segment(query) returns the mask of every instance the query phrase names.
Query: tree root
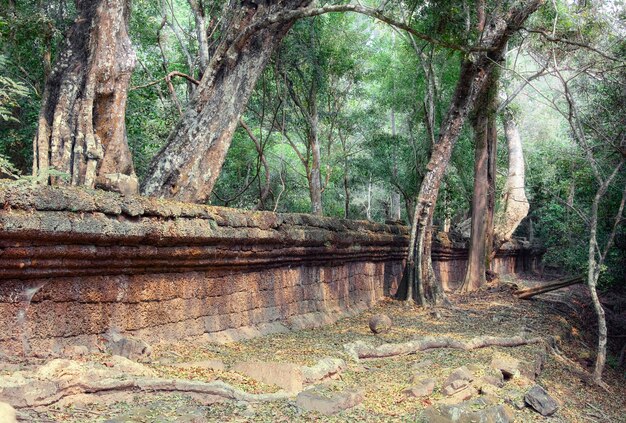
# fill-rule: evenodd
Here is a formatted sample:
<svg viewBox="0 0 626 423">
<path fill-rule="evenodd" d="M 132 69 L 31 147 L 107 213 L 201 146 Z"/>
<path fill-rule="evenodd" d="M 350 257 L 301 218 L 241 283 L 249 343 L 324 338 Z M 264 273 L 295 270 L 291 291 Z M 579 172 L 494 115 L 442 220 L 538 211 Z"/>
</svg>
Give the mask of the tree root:
<svg viewBox="0 0 626 423">
<path fill-rule="evenodd" d="M 82 394 L 112 394 L 126 392 L 139 392 L 150 393 L 161 392 L 199 394 L 216 396 L 232 400 L 250 402 L 266 402 L 286 399 L 292 396 L 282 391 L 276 393 L 262 394 L 253 394 L 245 392 L 221 381 L 206 382 L 183 380 L 154 378 L 116 379 L 107 379 L 90 381 L 82 378 L 76 382 L 64 383 L 60 386 L 55 383 L 57 389 L 51 386 L 52 382 L 46 381 L 43 389 L 38 389 L 37 382 L 42 382 L 33 380 L 29 387 L 26 395 L 19 395 L 19 392 L 10 392 L 11 388 L 0 389 L 0 397 L 9 397 L 8 401 L 17 409 L 34 407 L 49 406 L 58 402 L 67 397 Z"/>
<path fill-rule="evenodd" d="M 446 348 L 466 350 L 471 350 L 493 346 L 508 347 L 513 347 L 532 344 L 544 343 L 545 339 L 539 337 L 527 339 L 521 336 L 508 337 L 504 337 L 480 336 L 467 341 L 463 341 L 447 337 L 425 337 L 404 343 L 393 343 L 383 344 L 377 347 L 372 346 L 360 341 L 344 345 L 344 348 L 349 355 L 356 360 L 366 358 L 383 358 L 414 353 L 426 350 L 440 348 Z"/>
</svg>

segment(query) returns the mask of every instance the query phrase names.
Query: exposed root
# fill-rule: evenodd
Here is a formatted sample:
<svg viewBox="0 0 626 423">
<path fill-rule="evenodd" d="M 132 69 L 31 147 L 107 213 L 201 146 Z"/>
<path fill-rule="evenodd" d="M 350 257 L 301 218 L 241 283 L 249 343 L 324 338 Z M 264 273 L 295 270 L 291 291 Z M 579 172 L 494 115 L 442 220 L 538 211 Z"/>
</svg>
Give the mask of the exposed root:
<svg viewBox="0 0 626 423">
<path fill-rule="evenodd" d="M 521 336 L 505 337 L 479 336 L 468 341 L 463 341 L 447 337 L 425 337 L 412 341 L 404 343 L 390 343 L 381 345 L 377 347 L 372 346 L 360 341 L 344 345 L 344 348 L 349 355 L 356 360 L 366 358 L 382 358 L 415 353 L 421 351 L 439 348 L 446 348 L 466 350 L 471 350 L 493 346 L 508 347 L 513 347 L 532 344 L 545 343 L 544 339 L 539 337 L 527 339 Z"/>
<path fill-rule="evenodd" d="M 89 381 L 82 379 L 76 383 L 64 384 L 55 390 L 50 388 L 50 382 L 46 382 L 44 389 L 34 390 L 40 394 L 36 396 L 28 395 L 29 396 L 10 395 L 9 388 L 5 388 L 0 396 L 11 396 L 11 403 L 16 409 L 30 407 L 49 406 L 58 402 L 64 398 L 81 394 L 110 394 L 124 392 L 142 392 L 151 393 L 160 392 L 200 394 L 217 396 L 226 399 L 249 402 L 262 402 L 275 401 L 290 398 L 290 394 L 283 392 L 264 394 L 253 394 L 245 392 L 221 381 L 206 382 L 152 378 L 136 378 L 123 380 L 115 379 L 108 379 Z M 30 386 L 31 393 L 34 388 Z M 36 384 L 37 380 L 32 382 Z"/>
</svg>

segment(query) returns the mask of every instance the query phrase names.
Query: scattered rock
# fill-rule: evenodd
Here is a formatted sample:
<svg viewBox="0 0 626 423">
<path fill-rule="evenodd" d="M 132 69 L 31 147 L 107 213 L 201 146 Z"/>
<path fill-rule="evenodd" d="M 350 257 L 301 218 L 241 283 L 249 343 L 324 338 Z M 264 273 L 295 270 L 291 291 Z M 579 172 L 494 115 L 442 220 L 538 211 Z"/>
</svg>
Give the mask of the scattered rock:
<svg viewBox="0 0 626 423">
<path fill-rule="evenodd" d="M 350 390 L 338 393 L 329 398 L 323 396 L 311 390 L 299 393 L 296 399 L 297 406 L 306 411 L 314 411 L 326 415 L 330 415 L 338 413 L 344 410 L 352 408 L 358 405 L 363 401 L 363 397 L 361 393 L 356 391 Z"/>
<path fill-rule="evenodd" d="M 152 352 L 152 348 L 144 341 L 140 339 L 128 336 L 122 336 L 120 333 L 112 332 L 105 335 L 106 345 L 107 348 L 112 355 L 117 355 L 132 359 L 144 358 L 150 356 Z"/>
<path fill-rule="evenodd" d="M 446 395 L 450 396 L 460 391 L 465 389 L 469 386 L 469 382 L 474 381 L 474 375 L 467 367 L 463 366 L 452 372 L 444 382 L 442 390 Z"/>
<path fill-rule="evenodd" d="M 491 368 L 498 370 L 502 373 L 505 381 L 510 379 L 519 377 L 521 374 L 520 369 L 519 369 L 521 361 L 510 356 L 505 354 L 497 354 L 492 357 L 490 365 Z"/>
<path fill-rule="evenodd" d="M 392 321 L 387 315 L 383 314 L 379 314 L 371 317 L 369 321 L 369 327 L 372 332 L 376 334 L 384 333 L 390 331 L 392 326 Z"/>
<path fill-rule="evenodd" d="M 496 400 L 484 397 L 454 405 L 441 405 L 438 407 L 432 406 L 425 409 L 423 416 L 428 423 L 448 423 L 452 422 L 467 423 L 509 423 L 514 421 L 513 411 L 507 406 L 497 404 Z"/>
<path fill-rule="evenodd" d="M 430 379 L 425 379 L 420 381 L 417 385 L 407 388 L 403 392 L 406 396 L 413 397 L 422 397 L 430 395 L 434 391 L 436 381 L 432 378 L 428 378 Z"/>
<path fill-rule="evenodd" d="M 17 422 L 16 413 L 15 409 L 9 404 L 8 403 L 0 402 L 0 422 L 5 423 L 15 423 Z"/>
<path fill-rule="evenodd" d="M 290 363 L 260 362 L 241 362 L 234 365 L 230 370 L 241 373 L 251 378 L 267 384 L 278 386 L 288 392 L 294 393 L 302 391 L 303 385 L 303 374 L 300 366 Z"/>
<path fill-rule="evenodd" d="M 331 378 L 337 377 L 341 372 L 347 368 L 346 362 L 342 359 L 329 357 L 325 357 L 318 361 L 315 365 L 310 367 L 306 366 L 302 367 L 303 382 L 309 384 Z"/>
<path fill-rule="evenodd" d="M 453 394 L 469 387 L 469 382 L 466 380 L 455 380 L 443 388 L 443 393 L 448 396 L 453 395 Z"/>
<path fill-rule="evenodd" d="M 549 416 L 555 413 L 558 409 L 558 405 L 556 401 L 548 394 L 544 388 L 539 385 L 534 385 L 526 394 L 524 397 L 525 402 L 542 415 L 545 416 Z"/>
<path fill-rule="evenodd" d="M 172 363 L 171 365 L 172 367 L 183 368 L 189 368 L 193 367 L 202 369 L 218 371 L 224 371 L 226 368 L 225 364 L 220 360 L 205 360 L 201 361 L 190 362 Z"/>
</svg>

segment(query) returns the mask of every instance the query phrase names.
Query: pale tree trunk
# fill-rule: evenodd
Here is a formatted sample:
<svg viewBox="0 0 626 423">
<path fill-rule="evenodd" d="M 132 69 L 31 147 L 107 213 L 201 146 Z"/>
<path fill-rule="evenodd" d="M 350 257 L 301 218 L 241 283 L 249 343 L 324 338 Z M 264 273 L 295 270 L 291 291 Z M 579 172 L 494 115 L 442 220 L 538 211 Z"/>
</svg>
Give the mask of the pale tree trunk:
<svg viewBox="0 0 626 423">
<path fill-rule="evenodd" d="M 393 140 L 392 153 L 392 177 L 396 183 L 398 179 L 398 160 L 397 143 L 395 138 L 397 134 L 396 129 L 396 124 L 395 113 L 392 107 L 391 114 L 391 127 Z M 390 208 L 389 219 L 397 221 L 401 220 L 400 194 L 395 188 L 391 193 L 391 201 Z M 395 89 L 395 82 L 394 87 Z"/>
<path fill-rule="evenodd" d="M 485 88 L 496 64 L 502 60 L 507 42 L 511 36 L 532 13 L 542 4 L 543 0 L 529 0 L 507 13 L 504 18 L 496 17 L 483 33 L 482 46 L 490 49 L 489 53 L 481 53 L 471 61 L 464 61 L 451 104 L 444 120 L 437 144 L 433 148 L 426 172 L 421 184 L 415 208 L 411 239 L 415 240 L 415 248 L 410 247 L 406 266 L 414 266 L 415 270 L 412 282 L 417 288 L 424 300 L 419 300 L 432 305 L 443 304 L 446 300 L 440 281 L 436 280 L 432 271 L 431 253 L 432 247 L 432 235 L 431 231 L 432 219 L 440 185 L 451 157 L 451 153 L 468 113 L 473 106 L 478 96 Z"/>
<path fill-rule="evenodd" d="M 56 185 L 68 184 L 102 188 L 127 193 L 137 193 L 137 181 L 126 136 L 125 115 L 128 88 L 132 71 L 135 66 L 136 58 L 128 36 L 129 0 L 77 0 L 78 17 L 68 35 L 67 42 L 46 84 L 34 144 L 33 174 L 40 183 Z"/>
<path fill-rule="evenodd" d="M 312 87 L 309 98 L 309 109 L 308 114 L 309 118 L 308 141 L 311 152 L 311 163 L 309 171 L 309 186 L 311 202 L 311 213 L 317 215 L 323 215 L 322 200 L 321 162 L 321 158 L 319 136 L 319 117 L 317 103 L 317 75 L 313 75 Z"/>
<path fill-rule="evenodd" d="M 521 138 L 516 124 L 511 113 L 507 110 L 504 114 L 504 126 L 508 152 L 508 172 L 502 198 L 503 207 L 495 218 L 494 237 L 492 257 L 496 254 L 498 249 L 505 243 L 510 240 L 514 232 L 524 218 L 528 215 L 529 207 L 529 203 L 525 193 L 525 169 L 523 152 Z"/>
<path fill-rule="evenodd" d="M 198 62 L 200 70 L 199 73 L 199 78 L 201 78 L 205 70 L 209 64 L 209 47 L 206 24 L 206 18 L 204 8 L 203 0 L 187 0 L 192 10 L 194 16 L 196 37 L 198 44 Z"/>
<path fill-rule="evenodd" d="M 173 198 L 177 200 L 202 203 L 207 201 L 218 177 L 238 122 L 256 83 L 273 52 L 293 25 L 294 20 L 267 23 L 266 18 L 279 12 L 294 10 L 307 6 L 311 0 L 272 0 L 261 3 L 242 3 L 232 0 L 228 9 L 231 14 L 224 27 L 225 32 L 183 117 L 170 136 L 165 146 L 151 162 L 147 178 L 142 185 L 142 193 L 146 195 Z M 246 29 L 252 26 L 261 28 L 248 34 Z"/>
</svg>

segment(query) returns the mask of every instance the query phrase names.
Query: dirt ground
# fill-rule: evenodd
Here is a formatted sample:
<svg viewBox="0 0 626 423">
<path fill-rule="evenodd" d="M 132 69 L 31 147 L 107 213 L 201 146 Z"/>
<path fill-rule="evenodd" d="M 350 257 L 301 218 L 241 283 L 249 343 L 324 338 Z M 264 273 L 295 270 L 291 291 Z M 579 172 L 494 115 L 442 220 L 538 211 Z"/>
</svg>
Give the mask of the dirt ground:
<svg viewBox="0 0 626 423">
<path fill-rule="evenodd" d="M 424 409 L 444 399 L 440 385 L 452 371 L 461 366 L 469 366 L 479 373 L 488 367 L 494 353 L 503 353 L 522 360 L 532 360 L 537 354 L 537 345 L 506 348 L 492 347 L 468 351 L 448 349 L 436 349 L 389 358 L 353 361 L 344 350 L 343 345 L 360 340 L 373 345 L 396 342 L 406 342 L 420 336 L 445 336 L 465 340 L 481 335 L 512 336 L 523 332 L 529 336 L 554 337 L 559 354 L 549 353 L 542 372 L 536 379 L 560 405 L 556 414 L 547 419 L 528 407 L 519 410 L 512 407 L 516 422 L 550 421 L 555 422 L 626 422 L 626 374 L 624 368 L 615 368 L 616 360 L 611 356 L 604 375 L 608 391 L 582 381 L 582 374 L 591 370 L 593 355 L 593 336 L 586 335 L 581 322 L 562 312 L 549 297 L 532 300 L 517 300 L 509 286 L 485 290 L 471 295 L 451 295 L 452 307 L 433 310 L 427 310 L 387 299 L 376 307 L 358 316 L 340 320 L 335 324 L 320 328 L 273 335 L 225 345 L 186 342 L 156 345 L 150 359 L 144 363 L 160 377 L 205 381 L 220 380 L 251 393 L 278 392 L 278 387 L 264 384 L 227 369 L 236 362 L 255 360 L 292 363 L 310 366 L 325 357 L 343 358 L 348 366 L 338 377 L 320 385 L 317 390 L 328 395 L 354 388 L 362 393 L 363 403 L 333 416 L 303 411 L 290 399 L 261 403 L 226 401 L 205 405 L 201 399 L 178 394 L 127 394 L 123 397 L 102 398 L 99 402 L 55 405 L 44 408 L 19 410 L 19 417 L 25 421 L 44 422 L 298 422 L 318 421 L 339 422 L 421 422 Z M 411 385 L 411 378 L 419 366 L 421 374 L 438 380 L 432 395 L 420 398 L 409 397 L 402 392 Z M 526 383 L 513 379 L 498 391 L 498 400 L 503 404 L 517 402 L 528 388 Z M 390 333 L 375 335 L 368 329 L 368 321 L 371 315 L 386 313 L 394 323 Z M 214 370 L 198 367 L 177 367 L 177 363 L 197 362 L 204 360 L 220 360 L 227 370 Z M 79 360 L 106 364 L 108 357 L 103 354 L 91 354 Z"/>
</svg>

